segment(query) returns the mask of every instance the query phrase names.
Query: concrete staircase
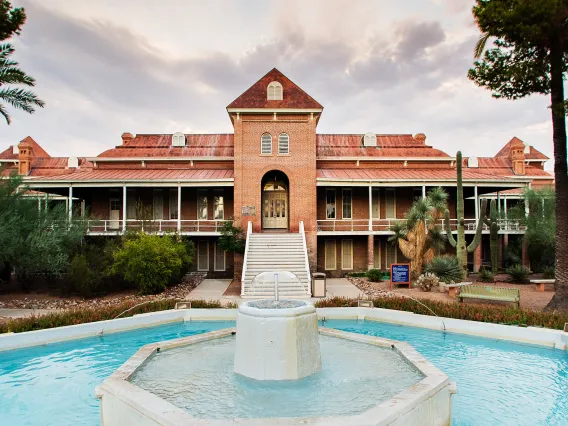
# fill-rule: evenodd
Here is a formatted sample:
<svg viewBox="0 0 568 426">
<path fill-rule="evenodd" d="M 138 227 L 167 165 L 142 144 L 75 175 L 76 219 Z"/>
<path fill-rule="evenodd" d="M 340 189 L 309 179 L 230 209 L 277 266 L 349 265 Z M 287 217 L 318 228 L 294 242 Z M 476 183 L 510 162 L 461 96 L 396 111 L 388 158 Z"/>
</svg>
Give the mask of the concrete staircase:
<svg viewBox="0 0 568 426">
<path fill-rule="evenodd" d="M 287 271 L 295 274 L 299 281 L 293 280 L 279 279 L 279 295 L 280 299 L 291 298 L 310 298 L 308 291 L 310 284 L 309 270 L 306 265 L 307 256 L 304 237 L 303 233 L 287 233 L 281 234 L 255 233 L 249 232 L 247 238 L 247 250 L 243 267 L 242 298 L 275 298 L 273 282 L 261 283 L 252 281 L 258 274 L 275 271 Z"/>
</svg>

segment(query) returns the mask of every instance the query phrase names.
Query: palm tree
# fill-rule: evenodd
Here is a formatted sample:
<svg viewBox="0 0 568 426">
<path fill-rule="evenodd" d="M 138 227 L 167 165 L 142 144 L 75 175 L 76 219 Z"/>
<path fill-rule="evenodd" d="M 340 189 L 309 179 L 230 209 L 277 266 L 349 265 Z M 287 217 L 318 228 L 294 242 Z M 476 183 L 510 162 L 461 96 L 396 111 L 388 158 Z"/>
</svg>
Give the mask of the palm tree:
<svg viewBox="0 0 568 426">
<path fill-rule="evenodd" d="M 35 85 L 35 80 L 20 69 L 18 67 L 18 63 L 10 59 L 15 50 L 11 44 L 0 44 L 0 102 L 4 102 L 9 104 L 13 107 L 27 112 L 31 114 L 35 112 L 34 106 L 44 107 L 44 102 L 37 97 L 33 92 L 22 88 L 12 87 L 5 87 L 8 85 L 23 85 L 31 87 Z M 5 104 L 0 103 L 0 113 L 6 120 L 9 125 L 11 122 L 11 118 L 7 111 Z"/>
</svg>

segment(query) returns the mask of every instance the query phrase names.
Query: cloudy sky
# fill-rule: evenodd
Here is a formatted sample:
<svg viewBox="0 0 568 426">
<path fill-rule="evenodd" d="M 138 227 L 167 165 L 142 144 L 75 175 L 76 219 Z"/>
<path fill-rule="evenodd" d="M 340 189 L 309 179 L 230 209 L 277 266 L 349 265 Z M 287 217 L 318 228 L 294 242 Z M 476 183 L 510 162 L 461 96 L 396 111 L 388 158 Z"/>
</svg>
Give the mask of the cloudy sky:
<svg viewBox="0 0 568 426">
<path fill-rule="evenodd" d="M 271 68 L 277 67 L 325 107 L 318 129 L 320 133 L 426 133 L 427 142 L 451 154 L 460 149 L 467 155 L 490 156 L 515 135 L 552 157 L 551 125 L 547 97 L 536 96 L 516 102 L 492 99 L 489 92 L 472 84 L 466 77 L 478 33 L 470 13 L 473 0 L 278 0 L 156 0 L 12 0 L 13 6 L 24 6 L 29 17 L 21 36 L 15 40 L 16 58 L 24 70 L 37 79 L 36 92 L 47 104 L 34 115 L 12 110 L 12 125 L 1 124 L 0 151 L 30 135 L 53 156 L 92 156 L 121 143 L 121 133 L 232 132 L 225 107 Z"/>
</svg>

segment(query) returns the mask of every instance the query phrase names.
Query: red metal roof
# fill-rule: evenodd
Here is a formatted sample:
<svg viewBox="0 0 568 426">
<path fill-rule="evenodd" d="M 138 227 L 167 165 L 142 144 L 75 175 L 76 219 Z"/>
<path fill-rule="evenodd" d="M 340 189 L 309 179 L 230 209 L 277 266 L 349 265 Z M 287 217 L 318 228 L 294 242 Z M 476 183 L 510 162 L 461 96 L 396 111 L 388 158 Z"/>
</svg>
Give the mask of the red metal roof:
<svg viewBox="0 0 568 426">
<path fill-rule="evenodd" d="M 362 141 L 363 134 L 319 134 L 316 136 L 317 152 L 317 157 L 428 157 L 450 157 L 445 152 L 435 149 L 416 139 L 411 134 L 387 135 L 376 135 L 377 139 L 377 147 L 364 147 Z"/>
<path fill-rule="evenodd" d="M 34 139 L 29 136 L 20 141 L 18 145 L 25 142 L 32 148 L 31 155 L 33 157 L 44 157 L 49 158 L 50 156 Z M 0 159 L 18 159 L 18 154 L 13 154 L 13 146 L 10 146 L 5 150 L 0 153 Z"/>
<path fill-rule="evenodd" d="M 186 134 L 186 146 L 172 146 L 172 134 L 140 134 L 124 144 L 103 152 L 98 157 L 106 158 L 145 157 L 232 157 L 234 154 L 234 138 L 233 134 Z"/>
<path fill-rule="evenodd" d="M 77 170 L 76 172 L 63 175 L 51 176 L 39 176 L 34 178 L 33 181 L 47 180 L 70 181 L 106 181 L 123 180 L 127 181 L 136 180 L 173 180 L 177 181 L 190 180 L 205 180 L 232 179 L 234 175 L 233 170 L 223 169 L 193 169 L 189 170 L 173 169 L 161 169 L 129 170 L 125 169 L 119 170 L 107 169 Z"/>
<path fill-rule="evenodd" d="M 393 180 L 437 180 L 456 179 L 456 169 L 363 169 L 321 169 L 317 170 L 317 178 L 338 179 L 351 179 L 364 180 L 368 179 Z M 494 180 L 500 177 L 484 173 L 468 170 L 463 170 L 463 178 L 467 180 Z"/>
<path fill-rule="evenodd" d="M 521 144 L 526 145 L 523 141 L 516 137 L 513 137 L 507 144 L 503 146 L 499 152 L 497 153 L 495 157 L 510 157 L 511 146 L 515 144 Z M 548 160 L 550 158 L 539 151 L 534 148 L 533 146 L 529 146 L 529 153 L 525 153 L 525 159 Z"/>
<path fill-rule="evenodd" d="M 323 109 L 323 107 L 315 100 L 278 70 L 275 67 L 260 79 L 230 104 L 226 108 L 268 108 L 272 109 L 281 108 L 314 109 Z M 267 89 L 269 84 L 275 81 L 279 82 L 282 86 L 283 90 L 283 100 L 267 100 Z"/>
</svg>

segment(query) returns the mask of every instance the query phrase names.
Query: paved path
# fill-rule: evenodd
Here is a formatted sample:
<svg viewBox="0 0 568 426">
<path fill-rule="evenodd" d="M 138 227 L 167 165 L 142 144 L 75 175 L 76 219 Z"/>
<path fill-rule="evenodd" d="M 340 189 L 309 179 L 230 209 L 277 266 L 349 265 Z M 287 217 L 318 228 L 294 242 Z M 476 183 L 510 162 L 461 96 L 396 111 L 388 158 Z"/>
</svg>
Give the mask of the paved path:
<svg viewBox="0 0 568 426">
<path fill-rule="evenodd" d="M 37 315 L 35 316 L 43 315 L 54 312 L 57 312 L 57 310 L 43 309 L 0 309 L 0 317 L 9 318 L 20 318 L 28 316 Z"/>
<path fill-rule="evenodd" d="M 184 298 L 187 300 L 194 300 L 198 299 L 207 300 L 219 300 L 223 297 L 223 293 L 225 292 L 232 280 L 230 279 L 205 279 L 194 289 Z"/>
<path fill-rule="evenodd" d="M 335 297 L 358 298 L 363 298 L 364 294 L 354 285 L 350 281 L 345 278 L 330 278 L 326 280 L 327 292 L 325 297 Z"/>
</svg>

